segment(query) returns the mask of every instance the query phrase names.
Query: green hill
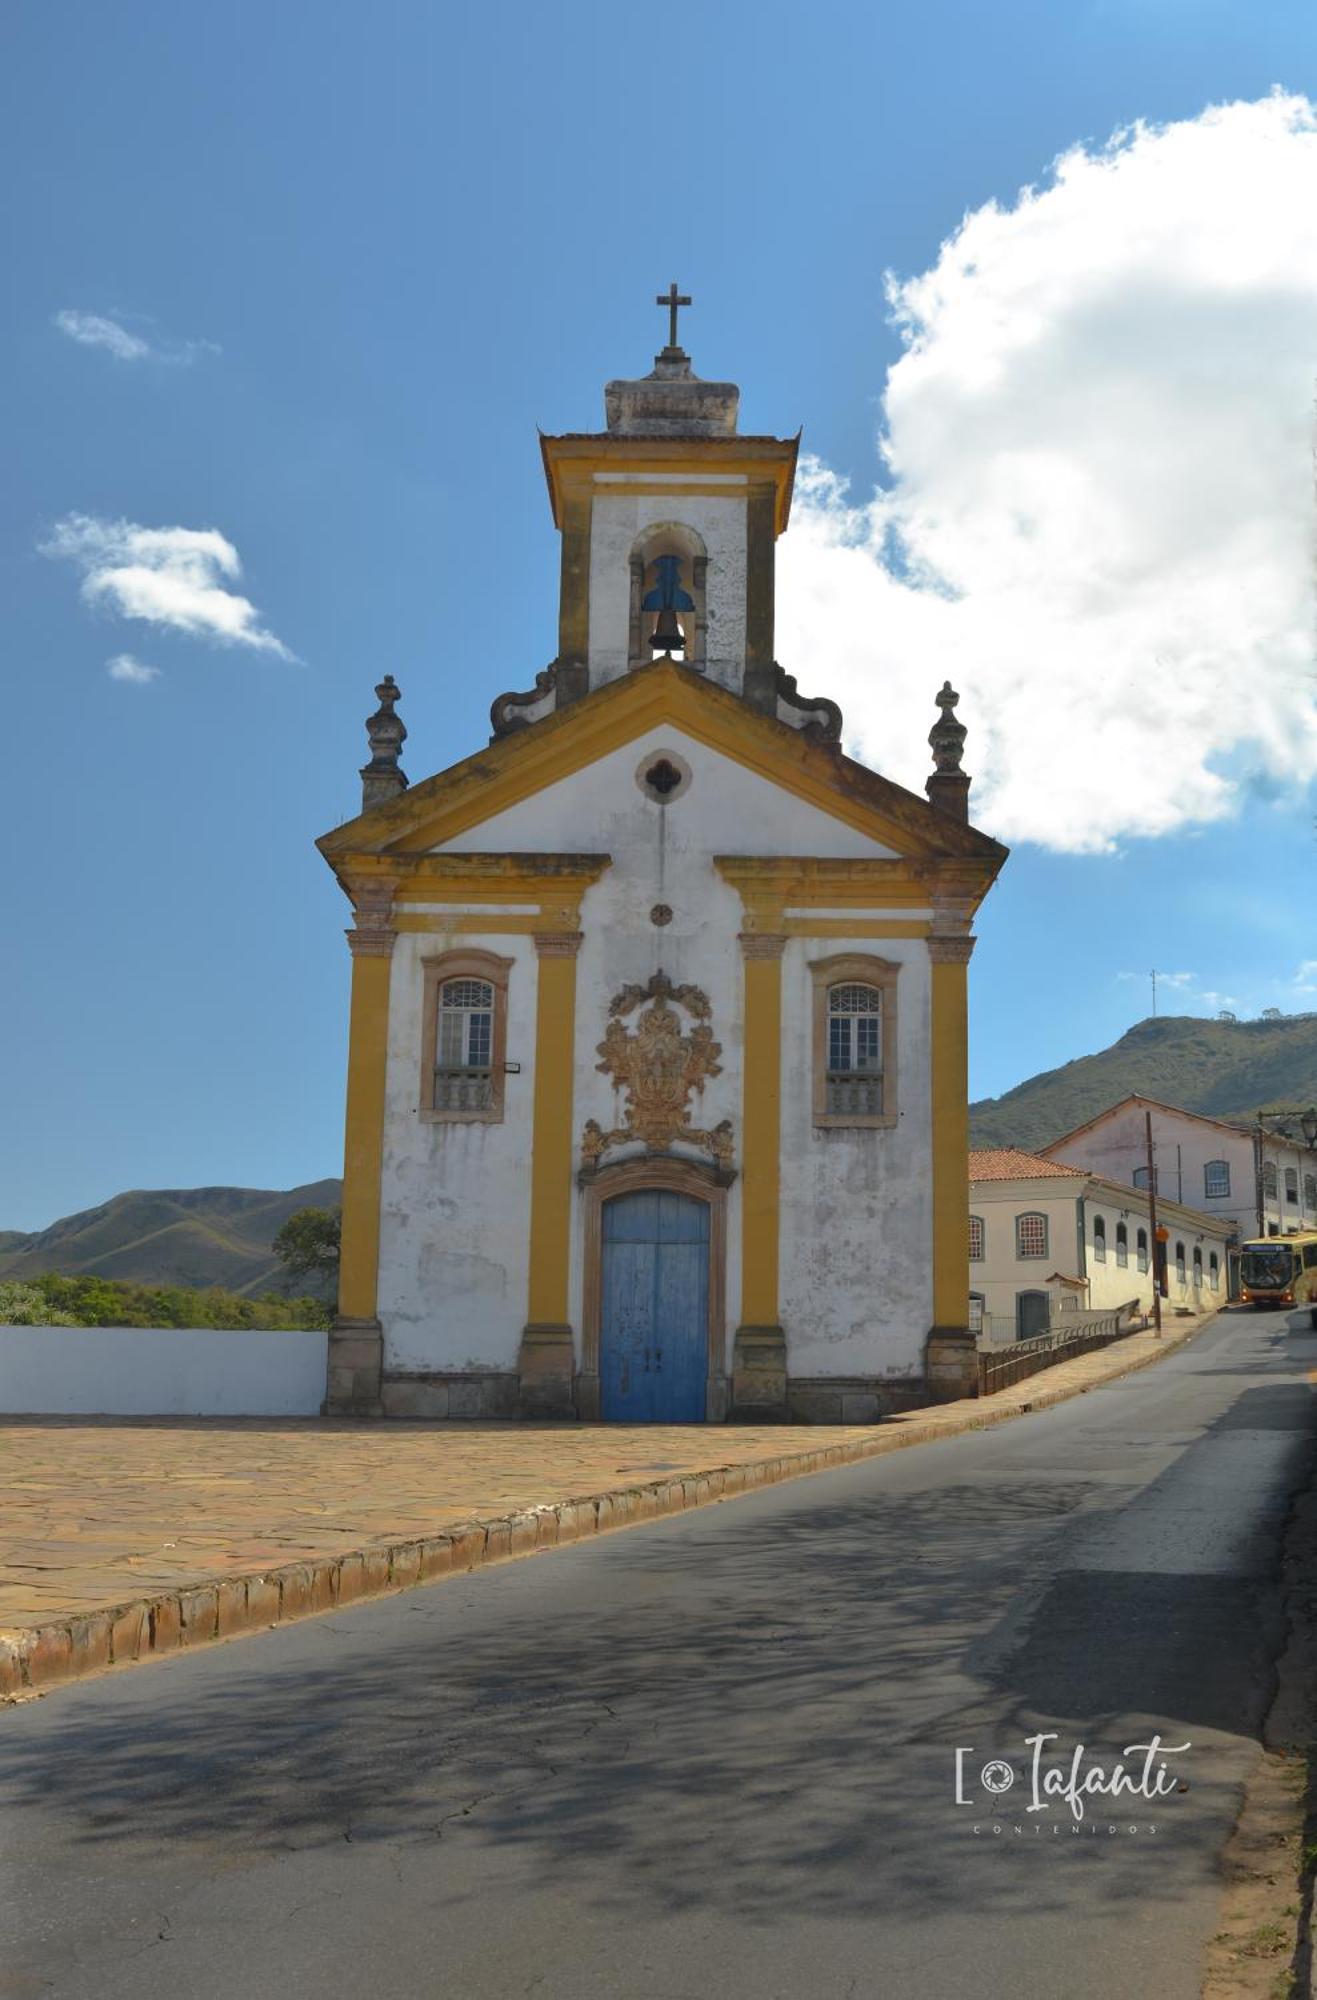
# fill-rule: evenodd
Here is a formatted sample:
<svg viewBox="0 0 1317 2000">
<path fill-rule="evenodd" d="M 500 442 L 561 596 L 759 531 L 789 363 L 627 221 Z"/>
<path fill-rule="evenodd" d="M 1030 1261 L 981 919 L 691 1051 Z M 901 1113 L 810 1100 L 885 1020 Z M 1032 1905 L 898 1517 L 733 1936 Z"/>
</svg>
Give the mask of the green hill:
<svg viewBox="0 0 1317 2000">
<path fill-rule="evenodd" d="M 1111 1047 L 1032 1078 L 998 1098 L 970 1105 L 971 1143 L 977 1147 L 1013 1145 L 1029 1150 L 1041 1148 L 1132 1092 L 1224 1119 L 1250 1119 L 1258 1110 L 1273 1106 L 1303 1107 L 1317 1102 L 1317 1013 L 1266 1020 L 1227 1022 L 1190 1017 L 1161 1017 L 1142 1020 Z"/>
<path fill-rule="evenodd" d="M 104 1205 L 63 1218 L 39 1233 L 0 1232 L 0 1279 L 31 1279 L 46 1273 L 101 1276 L 152 1285 L 221 1286 L 242 1294 L 290 1290 L 269 1246 L 283 1223 L 300 1207 L 334 1207 L 341 1201 L 341 1182 L 329 1179 L 285 1191 L 215 1187 L 185 1190 L 133 1191 L 118 1195 Z"/>
</svg>

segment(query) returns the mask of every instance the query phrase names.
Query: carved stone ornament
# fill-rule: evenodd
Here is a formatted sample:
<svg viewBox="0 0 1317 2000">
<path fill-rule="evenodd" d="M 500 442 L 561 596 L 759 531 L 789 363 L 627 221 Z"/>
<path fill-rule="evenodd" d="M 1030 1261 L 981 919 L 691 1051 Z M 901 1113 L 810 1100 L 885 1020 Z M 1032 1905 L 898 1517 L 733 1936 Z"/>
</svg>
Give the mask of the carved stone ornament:
<svg viewBox="0 0 1317 2000">
<path fill-rule="evenodd" d="M 775 691 L 778 702 L 789 711 L 782 719 L 798 729 L 807 740 L 826 743 L 840 742 L 843 726 L 842 711 L 836 703 L 826 698 L 811 698 L 799 695 L 796 678 L 775 663 L 773 668 Z"/>
<path fill-rule="evenodd" d="M 582 1160 L 593 1166 L 607 1149 L 641 1140 L 652 1151 L 668 1150 L 675 1141 L 707 1152 L 723 1167 L 731 1161 L 733 1133 L 728 1119 L 711 1130 L 690 1124 L 691 1092 L 702 1093 L 706 1080 L 721 1073 L 721 1048 L 708 1025 L 711 1009 L 706 993 L 692 985 L 674 986 L 661 970 L 645 986 L 627 985 L 611 1001 L 609 1025 L 597 1052 L 604 1058 L 596 1067 L 626 1093 L 624 1125 L 605 1132 L 593 1118 L 586 1123 L 582 1139 Z M 625 1016 L 642 1009 L 633 1030 L 625 1026 Z M 678 1008 L 696 1023 L 686 1032 Z"/>
<path fill-rule="evenodd" d="M 543 715 L 550 712 L 555 704 L 549 697 L 556 696 L 558 683 L 558 664 L 556 660 L 536 675 L 534 687 L 524 692 L 507 692 L 495 698 L 490 711 L 492 741 L 528 726 Z"/>
</svg>

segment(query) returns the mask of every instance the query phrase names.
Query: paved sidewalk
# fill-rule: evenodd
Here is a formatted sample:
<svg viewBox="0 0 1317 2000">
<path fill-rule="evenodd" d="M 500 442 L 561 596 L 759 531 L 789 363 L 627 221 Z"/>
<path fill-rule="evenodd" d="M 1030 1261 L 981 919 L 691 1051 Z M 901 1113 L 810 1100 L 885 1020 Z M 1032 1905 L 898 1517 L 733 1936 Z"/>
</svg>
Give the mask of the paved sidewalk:
<svg viewBox="0 0 1317 2000">
<path fill-rule="evenodd" d="M 987 1398 L 931 1407 L 873 1426 L 559 1426 L 378 1424 L 265 1420 L 10 1420 L 0 1424 L 4 1527 L 0 1534 L 0 1693 L 13 1692 L 187 1644 L 227 1636 L 437 1576 L 745 1491 L 749 1488 L 984 1426 L 1054 1403 L 1154 1361 L 1208 1322 L 1170 1321 L 1163 1340 L 1139 1333 Z"/>
</svg>

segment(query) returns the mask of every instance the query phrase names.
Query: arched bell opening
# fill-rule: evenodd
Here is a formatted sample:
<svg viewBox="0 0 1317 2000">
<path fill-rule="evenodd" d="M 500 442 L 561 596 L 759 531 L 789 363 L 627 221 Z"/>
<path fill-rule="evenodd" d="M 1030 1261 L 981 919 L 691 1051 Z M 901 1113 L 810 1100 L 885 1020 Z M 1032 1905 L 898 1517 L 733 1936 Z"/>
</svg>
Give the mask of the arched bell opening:
<svg viewBox="0 0 1317 2000">
<path fill-rule="evenodd" d="M 633 545 L 630 557 L 631 572 L 629 662 L 632 668 L 667 654 L 701 670 L 706 660 L 707 609 L 707 553 L 704 542 L 694 530 L 680 523 L 661 523 L 646 529 Z"/>
</svg>

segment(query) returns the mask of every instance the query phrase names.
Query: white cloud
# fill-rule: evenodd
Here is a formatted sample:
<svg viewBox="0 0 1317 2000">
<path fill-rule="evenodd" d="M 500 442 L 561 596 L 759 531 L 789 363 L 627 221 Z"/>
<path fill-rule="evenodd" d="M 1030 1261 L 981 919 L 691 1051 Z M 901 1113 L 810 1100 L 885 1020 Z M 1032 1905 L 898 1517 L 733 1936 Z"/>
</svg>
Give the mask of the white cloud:
<svg viewBox="0 0 1317 2000">
<path fill-rule="evenodd" d="M 161 671 L 158 667 L 138 661 L 132 654 L 124 653 L 113 656 L 107 663 L 107 674 L 115 681 L 139 685 L 147 684 L 160 677 Z"/>
<path fill-rule="evenodd" d="M 147 358 L 151 353 L 150 344 L 111 319 L 98 315 L 64 309 L 54 316 L 54 325 L 79 344 L 105 348 L 119 360 L 137 360 Z"/>
<path fill-rule="evenodd" d="M 1005 837 L 1076 852 L 1227 816 L 1256 782 L 1299 788 L 1317 759 L 1311 608 L 1311 418 L 1317 347 L 1317 116 L 1307 98 L 1277 95 L 1164 127 L 1134 126 L 1100 150 L 1074 149 L 1008 209 L 991 203 L 968 216 L 926 273 L 888 286 L 907 349 L 888 374 L 881 445 L 888 484 L 869 501 L 855 499 L 825 466 L 806 461 L 792 530 L 781 545 L 780 656 L 804 687 L 840 698 L 857 753 L 906 784 L 922 788 L 935 690 L 947 676 L 961 692 L 975 819 Z"/>
<path fill-rule="evenodd" d="M 241 577 L 241 565 L 235 547 L 215 529 L 148 528 L 124 520 L 110 521 L 73 513 L 57 523 L 50 536 L 40 545 L 42 554 L 73 560 L 83 572 L 82 595 L 90 605 L 103 605 L 122 616 L 227 645 L 239 645 L 290 659 L 295 657 L 277 637 L 260 624 L 257 610 L 248 599 L 224 585 Z"/>
<path fill-rule="evenodd" d="M 64 308 L 53 316 L 53 324 L 62 332 L 79 344 L 107 349 L 116 359 L 126 361 L 151 360 L 178 365 L 190 365 L 200 354 L 220 352 L 214 343 L 203 340 L 179 341 L 146 337 L 129 329 L 111 317 Z"/>
</svg>

